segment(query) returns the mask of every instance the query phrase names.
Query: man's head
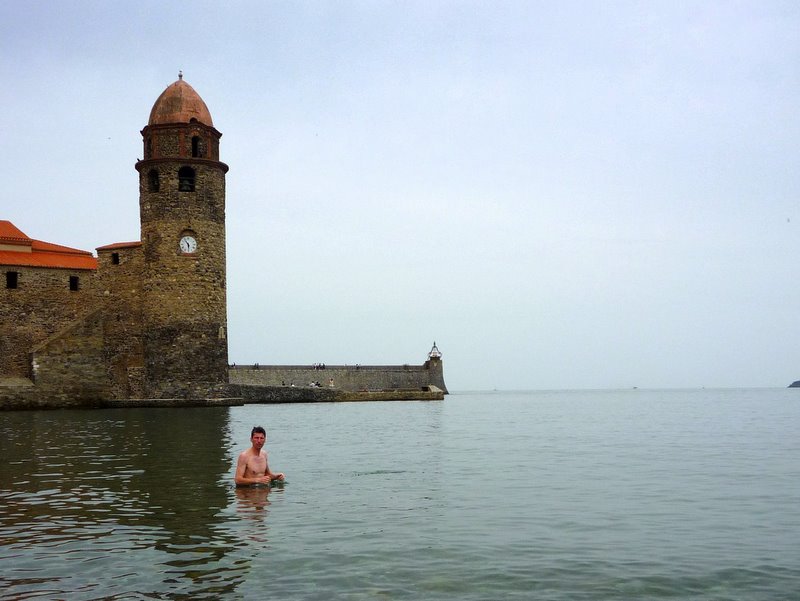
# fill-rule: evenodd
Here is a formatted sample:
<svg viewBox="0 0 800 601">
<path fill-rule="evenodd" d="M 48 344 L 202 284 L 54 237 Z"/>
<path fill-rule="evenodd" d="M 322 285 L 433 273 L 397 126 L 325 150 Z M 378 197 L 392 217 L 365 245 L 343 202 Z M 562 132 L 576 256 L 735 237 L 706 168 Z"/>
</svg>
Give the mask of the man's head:
<svg viewBox="0 0 800 601">
<path fill-rule="evenodd" d="M 266 441 L 266 433 L 264 428 L 260 426 L 257 426 L 252 429 L 251 434 L 251 440 L 253 447 L 259 450 L 262 448 Z"/>
</svg>

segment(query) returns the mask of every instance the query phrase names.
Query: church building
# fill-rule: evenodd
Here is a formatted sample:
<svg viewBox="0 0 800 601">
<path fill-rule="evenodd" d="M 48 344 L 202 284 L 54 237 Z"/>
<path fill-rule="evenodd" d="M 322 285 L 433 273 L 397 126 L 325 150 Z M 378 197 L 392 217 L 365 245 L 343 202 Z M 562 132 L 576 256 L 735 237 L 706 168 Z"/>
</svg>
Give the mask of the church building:
<svg viewBox="0 0 800 601">
<path fill-rule="evenodd" d="M 440 399 L 445 392 L 441 356 L 435 344 L 422 366 L 331 366 L 321 373 L 318 366 L 229 366 L 226 305 L 225 180 L 228 166 L 220 160 L 220 132 L 215 128 L 207 105 L 181 75 L 157 97 L 142 133 L 143 158 L 135 164 L 139 179 L 140 240 L 102 245 L 93 253 L 30 238 L 10 221 L 0 221 L 0 286 L 0 385 L 0 409 L 85 406 L 220 404 L 322 400 L 362 400 L 368 395 L 382 394 L 387 399 Z"/>
<path fill-rule="evenodd" d="M 92 253 L 31 239 L 9 221 L 0 221 L 0 268 L 5 278 L 0 312 L 0 378 L 3 382 L 0 396 L 16 394 L 33 403 L 55 401 L 82 403 L 102 399 L 202 399 L 227 396 L 228 377 L 225 236 L 225 179 L 228 166 L 219 159 L 220 132 L 215 129 L 208 107 L 194 89 L 180 77 L 158 96 L 143 131 L 143 160 L 138 161 L 141 240 L 99 246 L 96 259 Z"/>
</svg>

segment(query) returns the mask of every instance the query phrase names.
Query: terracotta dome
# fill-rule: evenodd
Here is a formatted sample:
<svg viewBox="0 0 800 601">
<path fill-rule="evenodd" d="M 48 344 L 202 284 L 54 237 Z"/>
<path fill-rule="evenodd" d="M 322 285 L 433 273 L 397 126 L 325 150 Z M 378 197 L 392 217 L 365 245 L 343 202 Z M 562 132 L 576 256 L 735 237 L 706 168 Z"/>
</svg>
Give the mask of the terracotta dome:
<svg viewBox="0 0 800 601">
<path fill-rule="evenodd" d="M 149 125 L 157 125 L 181 123 L 188 123 L 194 120 L 213 128 L 211 115 L 205 103 L 195 90 L 179 76 L 179 79 L 165 89 L 158 98 L 152 108 L 149 119 Z"/>
</svg>

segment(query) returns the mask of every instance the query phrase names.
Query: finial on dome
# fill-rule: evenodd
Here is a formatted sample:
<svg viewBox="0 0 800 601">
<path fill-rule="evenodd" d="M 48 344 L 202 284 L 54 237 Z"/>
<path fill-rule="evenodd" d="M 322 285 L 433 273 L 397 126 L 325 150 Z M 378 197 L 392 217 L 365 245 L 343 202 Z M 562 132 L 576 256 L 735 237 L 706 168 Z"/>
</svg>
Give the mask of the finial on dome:
<svg viewBox="0 0 800 601">
<path fill-rule="evenodd" d="M 182 70 L 179 70 L 178 76 L 179 80 L 182 80 L 183 76 Z"/>
</svg>

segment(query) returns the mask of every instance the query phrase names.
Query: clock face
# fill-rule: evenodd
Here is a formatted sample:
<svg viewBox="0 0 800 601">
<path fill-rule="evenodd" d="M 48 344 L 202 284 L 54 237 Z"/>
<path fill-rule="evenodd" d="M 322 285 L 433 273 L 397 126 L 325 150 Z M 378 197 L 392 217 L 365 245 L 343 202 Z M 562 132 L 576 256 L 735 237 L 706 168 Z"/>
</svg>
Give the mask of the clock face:
<svg viewBox="0 0 800 601">
<path fill-rule="evenodd" d="M 180 239 L 179 246 L 181 253 L 186 254 L 191 254 L 196 252 L 197 248 L 197 243 L 194 237 L 190 236 L 185 236 Z"/>
</svg>

